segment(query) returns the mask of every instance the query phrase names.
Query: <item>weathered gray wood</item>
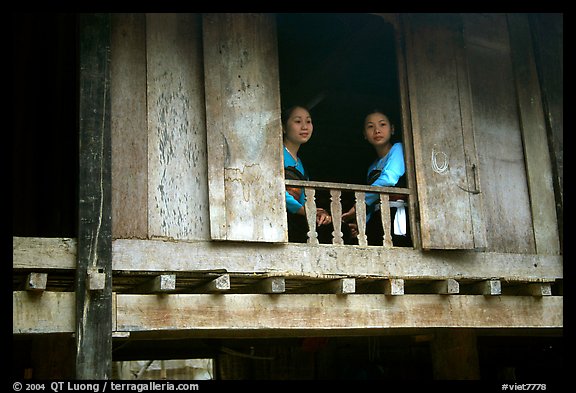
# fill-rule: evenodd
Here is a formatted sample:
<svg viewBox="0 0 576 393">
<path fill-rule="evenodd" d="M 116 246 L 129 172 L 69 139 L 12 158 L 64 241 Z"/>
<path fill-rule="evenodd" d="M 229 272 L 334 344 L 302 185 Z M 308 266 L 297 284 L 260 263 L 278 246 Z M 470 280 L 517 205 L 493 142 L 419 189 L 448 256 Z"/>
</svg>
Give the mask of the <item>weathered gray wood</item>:
<svg viewBox="0 0 576 393">
<path fill-rule="evenodd" d="M 501 285 L 501 281 L 496 279 L 487 280 L 481 281 L 472 285 L 472 291 L 481 295 L 496 296 L 501 295 L 502 291 Z"/>
<path fill-rule="evenodd" d="M 365 185 L 351 184 L 329 182 L 311 181 L 297 180 L 285 179 L 285 185 L 316 188 L 314 189 L 336 189 L 344 191 L 374 192 L 411 195 L 412 193 L 412 189 L 397 187 L 382 187 Z"/>
<path fill-rule="evenodd" d="M 144 239 L 148 237 L 148 159 L 147 155 L 148 141 L 146 103 L 146 23 L 144 14 L 111 14 L 111 55 L 110 74 L 112 153 L 112 238 L 140 238 Z"/>
<path fill-rule="evenodd" d="M 274 296 L 244 294 L 219 296 L 217 300 L 209 295 L 166 295 L 160 299 L 155 295 L 118 295 L 117 322 L 119 331 L 187 330 L 200 332 L 209 331 L 214 335 L 219 332 L 249 330 L 272 333 L 300 329 L 307 331 L 329 331 L 352 332 L 357 329 L 369 329 L 421 327 L 486 327 L 501 328 L 512 327 L 539 328 L 563 326 L 563 309 L 562 298 L 553 296 L 540 298 L 510 296 L 506 297 L 422 295 L 391 296 L 372 294 L 347 296 L 345 300 L 332 294 L 318 295 L 305 295 L 295 294 Z"/>
<path fill-rule="evenodd" d="M 330 211 L 331 214 L 334 230 L 332 234 L 333 238 L 332 244 L 344 244 L 343 240 L 342 238 L 343 234 L 341 230 L 342 222 L 342 212 L 341 195 L 341 191 L 332 189 L 330 191 L 331 198 Z"/>
<path fill-rule="evenodd" d="M 257 334 L 278 332 L 288 334 L 290 329 L 302 329 L 319 333 L 330 331 L 355 334 L 359 329 L 454 327 L 563 328 L 563 298 L 558 296 L 548 296 L 537 298 L 530 296 L 513 296 L 491 297 L 463 295 L 445 297 L 441 295 L 411 295 L 390 297 L 385 295 L 356 295 L 347 297 L 345 302 L 332 294 L 320 295 L 303 295 L 295 294 L 274 296 L 266 295 L 223 295 L 216 301 L 213 295 L 167 294 L 160 298 L 156 295 L 119 294 L 117 304 L 114 309 L 115 329 L 123 333 L 160 330 L 188 330 L 192 332 L 209 332 L 213 335 L 223 332 L 253 329 Z M 44 333 L 72 333 L 74 329 L 74 292 L 46 292 L 39 296 L 22 291 L 13 292 L 13 334 Z"/>
<path fill-rule="evenodd" d="M 272 242 L 287 242 L 287 235 L 283 167 L 281 157 L 282 142 L 281 136 L 278 58 L 274 15 L 261 14 L 203 14 L 203 37 L 209 172 L 210 226 L 212 239 Z"/>
<path fill-rule="evenodd" d="M 308 286 L 304 286 L 294 292 L 301 293 L 329 293 L 342 295 L 347 294 L 352 294 L 356 292 L 355 278 L 337 278 L 339 279 L 329 280 L 328 281 L 316 284 L 312 284 Z"/>
<path fill-rule="evenodd" d="M 384 280 L 384 294 L 387 295 L 392 296 L 403 295 L 404 293 L 404 279 L 393 278 Z"/>
<path fill-rule="evenodd" d="M 305 190 L 306 197 L 305 208 L 306 219 L 308 224 L 309 231 L 307 233 L 308 238 L 307 243 L 313 245 L 319 245 L 318 234 L 316 230 L 316 220 L 317 212 L 315 196 L 315 188 L 306 187 Z"/>
<path fill-rule="evenodd" d="M 227 274 L 223 274 L 209 281 L 194 288 L 192 291 L 196 293 L 215 293 L 222 292 L 230 290 L 230 276 Z"/>
<path fill-rule="evenodd" d="M 253 287 L 257 292 L 255 293 L 263 293 L 274 294 L 281 293 L 285 292 L 285 277 L 268 277 L 261 280 Z"/>
<path fill-rule="evenodd" d="M 389 196 L 386 194 L 380 194 L 380 212 L 382 225 L 384 234 L 383 235 L 383 246 L 386 248 L 390 248 L 393 246 L 391 232 L 392 225 L 390 212 L 389 201 Z"/>
<path fill-rule="evenodd" d="M 28 291 L 43 292 L 46 288 L 48 273 L 41 273 L 33 272 L 28 274 L 26 280 L 25 285 L 25 289 Z"/>
<path fill-rule="evenodd" d="M 537 253 L 554 255 L 559 253 L 559 240 L 554 191 L 553 187 L 551 162 L 545 124 L 538 77 L 534 59 L 530 27 L 526 15 L 512 13 L 507 15 L 510 37 L 512 61 L 514 72 L 524 151 L 525 156 L 535 241 Z"/>
<path fill-rule="evenodd" d="M 358 233 L 357 237 L 359 246 L 367 246 L 366 223 L 366 214 L 365 193 L 357 191 L 354 193 L 355 197 L 355 205 L 356 221 Z"/>
<path fill-rule="evenodd" d="M 498 277 L 504 280 L 541 280 L 552 281 L 563 276 L 562 256 L 531 255 L 466 251 L 431 251 L 425 252 L 397 247 L 393 248 L 351 246 L 337 247 L 326 245 L 310 246 L 306 244 L 286 243 L 283 247 L 229 242 L 214 244 L 210 242 L 171 242 L 155 240 L 123 240 L 113 241 L 114 270 L 141 271 L 212 271 L 219 269 L 229 272 L 251 272 L 256 273 L 287 272 L 309 274 L 324 274 L 371 275 L 388 277 L 445 279 L 449 278 L 484 279 L 488 277 Z M 281 267 L 277 266 L 278 260 L 283 262 Z"/>
<path fill-rule="evenodd" d="M 414 158 L 414 148 L 412 122 L 410 116 L 410 99 L 408 91 L 408 84 L 405 45 L 405 37 L 400 25 L 401 21 L 398 14 L 392 20 L 395 27 L 395 39 L 399 88 L 400 98 L 400 105 L 402 124 L 403 128 L 402 132 L 406 171 L 407 186 L 410 188 L 412 197 L 408 198 L 409 207 L 407 212 L 410 222 L 410 236 L 415 249 L 421 249 L 421 243 L 420 226 L 416 219 L 417 215 L 417 199 L 416 180 Z"/>
<path fill-rule="evenodd" d="M 436 282 L 432 284 L 433 291 L 439 294 L 459 294 L 459 284 L 456 280 L 449 278 L 450 279 L 441 280 Z"/>
<path fill-rule="evenodd" d="M 77 239 L 65 238 L 49 238 L 27 237 L 13 237 L 13 269 L 26 269 L 30 268 L 55 269 L 75 269 L 77 264 L 76 260 L 77 252 Z"/>
<path fill-rule="evenodd" d="M 474 134 L 479 160 L 478 164 L 479 186 L 484 201 L 480 211 L 486 227 L 487 250 L 501 252 L 534 253 L 535 249 L 524 156 L 518 113 L 518 105 L 515 94 L 514 77 L 510 55 L 506 17 L 501 14 L 463 14 L 466 52 L 472 95 Z"/>
<path fill-rule="evenodd" d="M 136 287 L 133 292 L 142 293 L 164 293 L 176 290 L 176 274 L 161 274 Z"/>
<path fill-rule="evenodd" d="M 202 51 L 201 25 L 200 16 L 196 14 L 166 14 L 146 14 L 147 89 L 148 121 L 148 225 L 150 238 L 156 236 L 187 240 L 209 240 L 209 225 L 206 147 L 206 132 Z"/>
<path fill-rule="evenodd" d="M 41 295 L 24 291 L 13 291 L 13 311 L 12 322 L 14 334 L 54 333 L 58 332 L 65 333 L 73 333 L 75 330 L 75 292 L 60 292 L 44 291 Z"/>
<path fill-rule="evenodd" d="M 79 198 L 78 213 L 79 217 L 76 278 L 75 282 L 76 318 L 76 379 L 106 379 L 111 377 L 112 351 L 112 282 L 111 183 L 110 67 L 110 14 L 83 14 L 79 17 L 80 55 L 79 142 Z M 90 274 L 96 272 L 105 276 L 102 290 L 90 291 Z"/>
<path fill-rule="evenodd" d="M 419 205 L 422 247 L 426 249 L 471 249 L 475 247 L 474 241 L 472 215 L 468 192 L 474 187 L 467 182 L 465 147 L 462 134 L 462 116 L 458 82 L 458 64 L 455 52 L 459 50 L 457 30 L 460 24 L 457 14 L 415 14 L 406 17 L 406 39 L 407 69 L 414 148 L 414 153 Z"/>
</svg>

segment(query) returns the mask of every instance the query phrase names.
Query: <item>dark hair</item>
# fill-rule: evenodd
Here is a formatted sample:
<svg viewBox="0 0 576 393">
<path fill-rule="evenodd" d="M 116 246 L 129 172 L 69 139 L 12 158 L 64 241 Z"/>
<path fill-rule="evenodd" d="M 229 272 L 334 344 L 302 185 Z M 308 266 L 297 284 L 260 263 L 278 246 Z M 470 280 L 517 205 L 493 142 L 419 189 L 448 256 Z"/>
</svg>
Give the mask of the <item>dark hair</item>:
<svg viewBox="0 0 576 393">
<path fill-rule="evenodd" d="M 385 111 L 377 107 L 365 113 L 364 118 L 363 116 L 363 121 L 365 121 L 366 117 L 372 114 L 379 113 L 385 115 L 388 119 L 390 123 L 391 127 L 395 125 L 395 123 L 389 114 Z"/>
<path fill-rule="evenodd" d="M 298 104 L 296 104 L 288 107 L 282 110 L 281 115 L 281 122 L 283 127 L 285 127 L 287 123 L 288 120 L 296 108 L 302 108 L 309 112 L 310 114 L 310 111 L 307 106 Z"/>
</svg>

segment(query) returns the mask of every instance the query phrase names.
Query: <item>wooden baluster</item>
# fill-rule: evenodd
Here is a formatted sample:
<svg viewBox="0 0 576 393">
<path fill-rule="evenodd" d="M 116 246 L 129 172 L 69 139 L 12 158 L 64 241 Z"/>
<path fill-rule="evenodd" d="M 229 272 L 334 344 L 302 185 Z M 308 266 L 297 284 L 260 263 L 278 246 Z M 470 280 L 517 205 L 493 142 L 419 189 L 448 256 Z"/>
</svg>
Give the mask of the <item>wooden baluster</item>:
<svg viewBox="0 0 576 393">
<path fill-rule="evenodd" d="M 306 187 L 305 190 L 306 199 L 305 206 L 306 216 L 309 228 L 307 244 L 320 244 L 317 237 L 318 235 L 316 231 L 316 212 L 315 193 L 315 189 Z"/>
<path fill-rule="evenodd" d="M 383 233 L 383 246 L 386 248 L 390 248 L 394 245 L 392 243 L 391 230 L 392 226 L 391 225 L 391 219 L 389 203 L 389 194 L 380 194 L 380 207 L 381 217 L 384 235 Z"/>
<path fill-rule="evenodd" d="M 334 231 L 332 233 L 333 237 L 332 244 L 344 244 L 343 240 L 342 238 L 343 234 L 341 230 L 342 220 L 341 190 L 332 189 L 330 190 L 331 200 L 331 209 L 332 219 Z"/>
<path fill-rule="evenodd" d="M 366 214 L 365 193 L 356 191 L 355 194 L 356 204 L 355 202 L 356 210 L 356 220 L 358 227 L 358 244 L 361 246 L 367 246 L 366 225 Z"/>
</svg>

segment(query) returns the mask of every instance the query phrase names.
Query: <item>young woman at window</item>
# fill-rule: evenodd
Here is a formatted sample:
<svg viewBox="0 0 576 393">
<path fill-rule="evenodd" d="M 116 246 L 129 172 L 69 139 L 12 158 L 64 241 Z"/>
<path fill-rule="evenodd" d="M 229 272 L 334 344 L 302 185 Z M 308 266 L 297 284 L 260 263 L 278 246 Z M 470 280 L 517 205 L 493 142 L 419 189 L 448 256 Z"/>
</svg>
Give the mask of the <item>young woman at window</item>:
<svg viewBox="0 0 576 393">
<path fill-rule="evenodd" d="M 367 184 L 371 185 L 388 187 L 395 186 L 404 186 L 405 167 L 402 142 L 393 143 L 392 138 L 394 134 L 394 126 L 390 121 L 388 116 L 382 110 L 373 110 L 365 116 L 363 132 L 364 137 L 374 148 L 378 157 L 368 168 L 367 177 Z M 365 197 L 366 207 L 366 232 L 369 245 L 383 245 L 383 230 L 380 215 L 375 213 L 380 210 L 379 193 L 367 193 Z M 406 246 L 410 244 L 410 240 L 407 235 L 406 220 L 404 208 L 399 211 L 395 208 L 391 208 L 393 245 Z M 343 220 L 351 224 L 353 234 L 357 234 L 355 226 L 355 207 L 352 207 L 349 211 L 343 214 Z"/>
<path fill-rule="evenodd" d="M 282 112 L 282 122 L 284 147 L 283 151 L 285 176 L 288 179 L 309 180 L 302 162 L 298 156 L 298 152 L 302 144 L 306 143 L 311 138 L 313 131 L 313 125 L 309 110 L 303 106 L 298 105 L 289 108 Z M 305 210 L 306 197 L 303 189 L 296 187 L 286 187 L 286 204 L 288 219 L 289 242 L 307 242 L 307 234 L 309 230 Z M 331 243 L 333 228 L 331 215 L 323 208 L 317 206 L 316 217 L 317 230 L 319 243 Z M 342 229 L 346 238 L 350 238 L 348 226 L 344 225 Z"/>
</svg>

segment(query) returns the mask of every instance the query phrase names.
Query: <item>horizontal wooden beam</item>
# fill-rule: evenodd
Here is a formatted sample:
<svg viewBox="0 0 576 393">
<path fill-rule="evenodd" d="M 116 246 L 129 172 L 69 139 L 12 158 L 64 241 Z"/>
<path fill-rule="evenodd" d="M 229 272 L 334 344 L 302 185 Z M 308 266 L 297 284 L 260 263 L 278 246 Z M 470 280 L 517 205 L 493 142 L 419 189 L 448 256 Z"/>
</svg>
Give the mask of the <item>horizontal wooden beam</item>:
<svg viewBox="0 0 576 393">
<path fill-rule="evenodd" d="M 166 294 L 161 297 L 153 294 L 114 294 L 113 299 L 114 327 L 118 332 L 187 331 L 213 335 L 235 331 L 253 331 L 259 334 L 283 335 L 295 331 L 320 334 L 329 333 L 353 334 L 357 331 L 366 331 L 390 328 L 470 327 L 483 328 L 563 328 L 563 298 L 559 296 L 498 296 L 458 295 L 454 296 L 432 295 L 417 295 L 389 296 L 382 294 L 368 294 L 343 297 L 330 294 L 320 295 L 282 294 L 274 295 L 223 294 L 216 296 L 208 294 Z M 75 296 L 73 292 L 45 292 L 38 294 L 17 290 L 13 295 L 13 334 L 44 333 L 74 333 Z"/>
<path fill-rule="evenodd" d="M 217 271 L 257 273 L 286 272 L 303 275 L 333 275 L 400 277 L 408 279 L 434 279 L 477 280 L 496 277 L 504 281 L 551 282 L 563 278 L 563 256 L 462 251 L 447 251 L 432 250 L 424 252 L 415 249 L 349 246 L 291 244 L 271 245 L 230 242 L 179 242 L 175 241 L 118 239 L 113 242 L 113 270 L 140 272 Z M 13 237 L 13 268 L 22 270 L 53 269 L 59 270 L 76 269 L 76 240 L 67 238 L 39 238 Z"/>
<path fill-rule="evenodd" d="M 479 280 L 493 277 L 508 281 L 553 281 L 563 277 L 562 256 L 464 251 L 421 251 L 408 248 L 398 248 L 386 249 L 374 246 L 330 245 L 322 244 L 313 246 L 305 244 L 288 243 L 284 244 L 255 244 L 243 242 L 184 242 L 153 240 L 131 240 L 123 239 L 113 241 L 113 269 L 131 271 L 208 271 L 221 270 L 229 272 L 275 273 L 286 272 L 305 275 L 335 275 L 397 277 L 407 279 L 456 279 Z"/>
<path fill-rule="evenodd" d="M 538 328 L 563 327 L 563 308 L 562 297 L 551 296 L 545 297 L 493 297 L 466 295 L 451 296 L 435 295 L 414 295 L 392 296 L 369 294 L 343 297 L 332 295 L 306 295 L 294 294 L 273 296 L 266 295 L 228 294 L 218 296 L 185 294 L 167 295 L 161 299 L 153 295 L 139 295 L 117 294 L 117 330 L 122 331 L 190 330 L 222 331 L 252 329 L 265 331 L 314 330 L 320 332 L 324 330 L 348 331 L 358 329 L 456 327 L 507 328 Z"/>
</svg>

